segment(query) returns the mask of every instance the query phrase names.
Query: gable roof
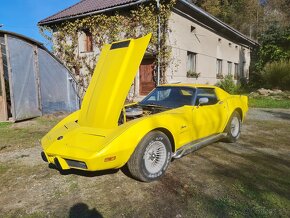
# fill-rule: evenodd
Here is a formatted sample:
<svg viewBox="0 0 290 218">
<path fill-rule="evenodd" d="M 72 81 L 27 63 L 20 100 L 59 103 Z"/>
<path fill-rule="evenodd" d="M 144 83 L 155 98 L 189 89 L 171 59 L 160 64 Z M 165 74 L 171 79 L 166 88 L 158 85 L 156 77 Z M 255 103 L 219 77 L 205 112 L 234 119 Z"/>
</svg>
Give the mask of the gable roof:
<svg viewBox="0 0 290 218">
<path fill-rule="evenodd" d="M 134 5 L 139 4 L 145 1 L 146 0 L 81 0 L 81 1 L 75 4 L 70 7 L 63 10 L 53 15 L 42 20 L 37 24 L 42 25 L 47 25 L 59 22 L 70 19 L 87 16 L 88 15 L 100 13 L 108 9 L 113 10 L 119 8 L 127 7 L 131 5 Z"/>
<path fill-rule="evenodd" d="M 81 0 L 80 2 L 51 16 L 40 21 L 37 25 L 50 25 L 54 24 L 68 20 L 106 12 L 121 9 L 127 9 L 132 6 L 141 4 L 142 3 L 151 1 L 149 0 Z M 175 10 L 185 12 L 190 17 L 194 20 L 200 23 L 214 31 L 218 34 L 223 35 L 250 47 L 255 47 L 259 45 L 258 43 L 222 21 L 198 7 L 194 4 L 187 0 L 178 0 L 174 8 Z"/>
</svg>

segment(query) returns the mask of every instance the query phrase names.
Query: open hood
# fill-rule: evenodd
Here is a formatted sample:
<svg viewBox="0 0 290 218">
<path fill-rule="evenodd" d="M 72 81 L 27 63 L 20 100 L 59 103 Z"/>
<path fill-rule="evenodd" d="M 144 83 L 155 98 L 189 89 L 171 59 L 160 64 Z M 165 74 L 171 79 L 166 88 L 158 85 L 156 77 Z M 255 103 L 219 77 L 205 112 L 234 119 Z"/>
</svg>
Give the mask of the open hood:
<svg viewBox="0 0 290 218">
<path fill-rule="evenodd" d="M 127 95 L 133 82 L 133 81 L 151 38 L 151 34 L 149 34 L 144 37 L 136 39 L 131 39 L 110 44 L 104 46 L 101 53 L 89 86 L 83 100 L 78 123 L 83 126 L 98 128 L 113 128 L 118 126 L 118 120 Z"/>
</svg>

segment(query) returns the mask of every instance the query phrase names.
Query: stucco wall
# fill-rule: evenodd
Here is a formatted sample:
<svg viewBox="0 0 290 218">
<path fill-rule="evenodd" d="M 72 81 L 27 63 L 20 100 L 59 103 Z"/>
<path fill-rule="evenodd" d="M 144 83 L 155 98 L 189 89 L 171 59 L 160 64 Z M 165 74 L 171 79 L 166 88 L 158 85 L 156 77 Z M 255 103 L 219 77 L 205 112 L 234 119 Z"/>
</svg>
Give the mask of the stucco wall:
<svg viewBox="0 0 290 218">
<path fill-rule="evenodd" d="M 171 30 L 169 33 L 169 44 L 172 48 L 172 58 L 169 69 L 167 71 L 167 82 L 171 83 L 176 82 L 214 84 L 219 80 L 216 78 L 217 68 L 217 59 L 222 59 L 222 71 L 223 75 L 228 75 L 228 61 L 232 63 L 232 72 L 234 75 L 234 63 L 239 64 L 240 72 L 241 74 L 243 66 L 246 77 L 247 76 L 250 62 L 250 51 L 249 49 L 220 36 L 216 33 L 200 25 L 196 22 L 174 12 L 173 11 L 169 21 L 169 26 Z M 186 74 L 187 72 L 187 52 L 189 51 L 197 54 L 196 58 L 196 72 L 201 74 L 198 79 L 192 78 L 187 78 Z"/>
</svg>

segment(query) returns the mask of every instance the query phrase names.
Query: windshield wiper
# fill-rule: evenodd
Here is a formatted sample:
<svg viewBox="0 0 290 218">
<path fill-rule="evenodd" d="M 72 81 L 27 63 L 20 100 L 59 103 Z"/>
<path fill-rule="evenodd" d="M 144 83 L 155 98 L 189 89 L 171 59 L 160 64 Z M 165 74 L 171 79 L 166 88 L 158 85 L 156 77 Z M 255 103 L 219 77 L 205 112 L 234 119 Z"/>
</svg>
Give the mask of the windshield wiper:
<svg viewBox="0 0 290 218">
<path fill-rule="evenodd" d="M 170 109 L 172 107 L 168 107 L 154 103 L 149 103 L 151 104 L 138 104 L 142 106 L 156 107 L 166 108 Z"/>
</svg>

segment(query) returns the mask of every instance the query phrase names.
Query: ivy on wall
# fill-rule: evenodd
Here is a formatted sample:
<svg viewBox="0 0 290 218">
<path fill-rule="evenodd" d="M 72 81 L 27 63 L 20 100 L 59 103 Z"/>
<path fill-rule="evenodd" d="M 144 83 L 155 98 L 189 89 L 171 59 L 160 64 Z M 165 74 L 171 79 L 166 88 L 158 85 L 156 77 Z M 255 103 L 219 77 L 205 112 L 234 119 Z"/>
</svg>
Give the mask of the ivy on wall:
<svg viewBox="0 0 290 218">
<path fill-rule="evenodd" d="M 156 1 L 152 0 L 149 3 L 140 5 L 136 8 L 129 11 L 122 11 L 111 14 L 100 14 L 89 16 L 82 18 L 68 21 L 52 26 L 40 26 L 40 32 L 46 39 L 53 43 L 53 52 L 58 58 L 64 62 L 74 75 L 80 87 L 80 94 L 86 89 L 93 72 L 97 59 L 99 54 L 95 53 L 88 55 L 79 55 L 78 48 L 78 42 L 81 31 L 88 31 L 92 34 L 94 47 L 101 48 L 104 44 L 128 38 L 137 38 L 151 32 L 153 35 L 149 47 L 149 51 L 156 57 L 156 61 L 160 56 L 160 83 L 165 83 L 166 81 L 165 73 L 171 58 L 171 48 L 167 42 L 167 34 L 169 30 L 168 23 L 172 8 L 175 4 L 175 0 L 161 0 L 159 10 L 156 5 Z M 158 53 L 158 14 L 160 18 L 161 35 L 160 33 L 160 53 Z M 88 72 L 80 74 L 80 70 L 83 69 L 82 72 Z"/>
</svg>

